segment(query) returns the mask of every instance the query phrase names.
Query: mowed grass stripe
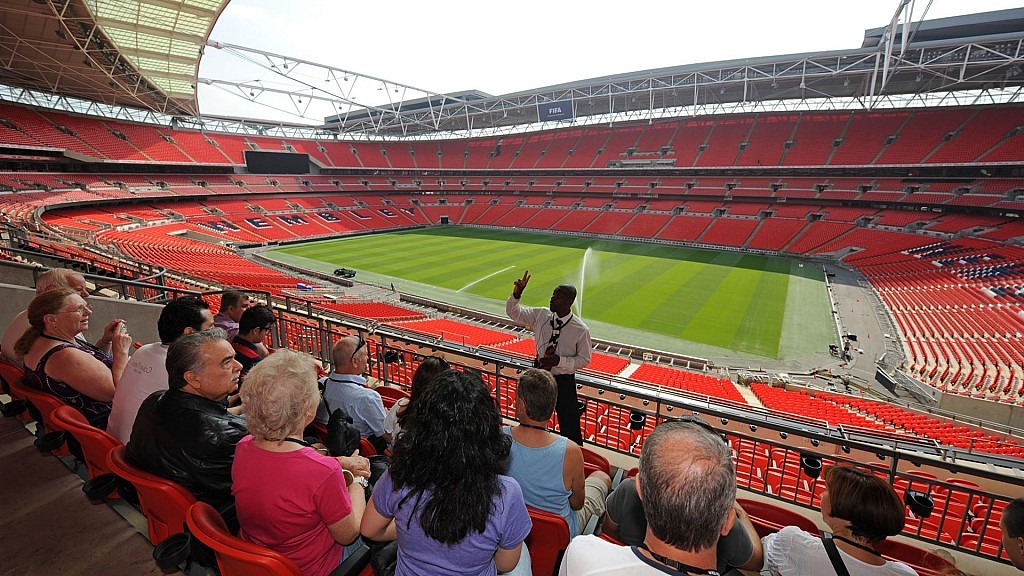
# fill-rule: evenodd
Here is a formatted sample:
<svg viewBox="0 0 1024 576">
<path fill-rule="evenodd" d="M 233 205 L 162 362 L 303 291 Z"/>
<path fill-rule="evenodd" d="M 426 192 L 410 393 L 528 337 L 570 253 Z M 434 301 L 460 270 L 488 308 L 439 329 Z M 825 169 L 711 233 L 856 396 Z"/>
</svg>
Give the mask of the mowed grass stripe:
<svg viewBox="0 0 1024 576">
<path fill-rule="evenodd" d="M 740 253 L 700 250 L 644 243 L 615 242 L 565 235 L 550 235 L 455 227 L 446 227 L 374 235 L 291 246 L 277 251 L 372 273 L 455 291 L 465 287 L 465 293 L 501 302 L 508 296 L 512 282 L 528 267 L 534 277 L 524 299 L 526 305 L 546 306 L 552 287 L 567 282 L 581 286 L 581 269 L 587 247 L 592 248 L 582 280 L 582 318 L 771 358 L 779 357 L 783 323 L 794 324 L 790 318 L 795 301 L 786 297 L 791 282 L 791 260 Z M 811 270 L 800 270 L 801 292 L 824 288 Z M 825 311 L 803 310 L 800 316 L 829 319 Z M 806 319 L 796 325 L 807 325 Z"/>
<path fill-rule="evenodd" d="M 737 324 L 737 331 L 731 346 L 737 349 L 758 350 L 759 354 L 770 357 L 777 357 L 779 353 L 779 345 L 786 308 L 786 296 L 789 285 L 789 275 L 771 269 L 778 267 L 776 262 L 769 261 L 769 269 L 760 275 L 756 282 L 752 284 L 744 313 Z M 787 263 L 781 262 L 787 268 Z"/>
</svg>

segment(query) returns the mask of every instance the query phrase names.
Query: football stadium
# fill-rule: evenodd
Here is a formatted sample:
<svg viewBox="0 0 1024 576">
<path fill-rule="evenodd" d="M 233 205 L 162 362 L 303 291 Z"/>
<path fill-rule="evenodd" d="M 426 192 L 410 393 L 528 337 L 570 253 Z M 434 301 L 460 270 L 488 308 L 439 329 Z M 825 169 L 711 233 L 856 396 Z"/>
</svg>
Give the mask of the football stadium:
<svg viewBox="0 0 1024 576">
<path fill-rule="evenodd" d="M 659 423 L 696 416 L 729 442 L 741 502 L 760 538 L 794 524 L 815 535 L 832 527 L 821 515 L 828 469 L 851 465 L 883 480 L 905 504 L 903 528 L 871 551 L 923 574 L 1013 574 L 1023 541 L 1002 514 L 1024 491 L 1024 8 L 920 20 L 905 0 L 849 49 L 688 64 L 578 80 L 496 96 L 477 90 L 440 94 L 372 74 L 211 39 L 227 1 L 8 0 L 0 28 L 0 326 L 20 326 L 4 336 L 0 372 L 4 438 L 0 477 L 11 573 L 158 573 L 204 574 L 301 574 L 288 555 L 228 533 L 221 519 L 204 526 L 196 493 L 133 462 L 123 440 L 91 420 L 83 403 L 40 388 L 32 348 L 10 355 L 23 329 L 75 348 L 81 325 L 69 326 L 65 339 L 46 334 L 71 313 L 97 314 L 85 336 L 116 349 L 108 330 L 120 321 L 128 356 L 170 342 L 157 326 L 165 306 L 183 296 L 198 297 L 216 318 L 228 317 L 236 290 L 273 311 L 273 324 L 255 327 L 254 350 L 290 349 L 315 358 L 325 375 L 338 368 L 334 342 L 352 335 L 367 352 L 366 370 L 385 411 L 409 396 L 418 367 L 433 355 L 483 380 L 506 424 L 518 421 L 517 382 L 558 345 L 557 286 L 574 286 L 571 314 L 589 327 L 591 360 L 574 373 L 585 469 L 607 472 L 615 487 L 635 472 L 647 438 Z M 315 102 L 332 110 L 313 124 L 203 114 L 196 86 L 217 87 L 252 105 Z M 570 539 L 567 523 L 530 507 L 533 528 L 526 540 L 535 576 L 555 574 Z M 40 313 L 48 269 L 70 269 L 83 279 L 87 307 Z M 209 50 L 229 54 L 274 82 L 200 77 L 199 62 Z M 550 344 L 506 313 L 506 299 L 528 273 L 522 305 L 550 310 Z M 203 565 L 167 553 L 186 529 L 216 554 Z M 342 564 L 345 574 L 372 574 L 367 550 Z M 552 413 L 546 429 L 566 433 L 565 425 Z M 305 429 L 326 442 L 326 426 Z M 384 453 L 364 443 L 360 455 Z"/>
</svg>

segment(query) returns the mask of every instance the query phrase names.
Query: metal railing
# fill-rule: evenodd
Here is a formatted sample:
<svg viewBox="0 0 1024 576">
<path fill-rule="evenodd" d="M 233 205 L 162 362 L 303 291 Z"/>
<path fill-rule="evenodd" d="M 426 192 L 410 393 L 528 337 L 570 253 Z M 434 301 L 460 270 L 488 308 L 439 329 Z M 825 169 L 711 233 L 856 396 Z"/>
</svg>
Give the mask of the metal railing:
<svg viewBox="0 0 1024 576">
<path fill-rule="evenodd" d="M 869 469 L 899 488 L 904 486 L 933 496 L 933 514 L 924 520 L 913 516 L 904 533 L 920 540 L 997 560 L 1002 546 L 992 538 L 992 521 L 1010 499 L 1020 494 L 1024 479 L 1024 460 L 944 446 L 927 439 L 890 432 L 831 425 L 827 422 L 604 375 L 585 373 L 578 375 L 578 392 L 583 405 L 581 423 L 588 442 L 633 458 L 638 455 L 648 432 L 660 422 L 686 415 L 700 415 L 734 445 L 738 483 L 743 489 L 809 509 L 816 509 L 824 483 L 798 464 L 805 456 L 825 464 L 848 464 Z M 329 365 L 331 344 L 340 336 L 362 331 L 367 339 L 373 363 L 370 373 L 384 384 L 408 389 L 416 368 L 425 356 L 441 353 L 458 369 L 478 371 L 491 387 L 503 416 L 513 418 L 516 377 L 532 363 L 499 351 L 426 339 L 399 331 L 375 321 L 320 311 L 315 303 L 296 297 L 276 298 L 265 292 L 256 292 L 256 299 L 270 303 L 277 313 L 276 329 L 272 333 L 272 345 L 290 347 L 313 355 Z M 137 280 L 123 280 L 90 274 L 86 277 L 123 298 L 160 301 L 186 294 L 215 295 L 220 291 L 202 292 L 164 286 L 161 273 Z M 31 265 L 4 261 L 3 265 L 39 270 Z M 954 478 L 971 480 L 976 487 L 949 481 Z M 932 476 L 921 476 L 919 470 L 927 470 Z"/>
</svg>

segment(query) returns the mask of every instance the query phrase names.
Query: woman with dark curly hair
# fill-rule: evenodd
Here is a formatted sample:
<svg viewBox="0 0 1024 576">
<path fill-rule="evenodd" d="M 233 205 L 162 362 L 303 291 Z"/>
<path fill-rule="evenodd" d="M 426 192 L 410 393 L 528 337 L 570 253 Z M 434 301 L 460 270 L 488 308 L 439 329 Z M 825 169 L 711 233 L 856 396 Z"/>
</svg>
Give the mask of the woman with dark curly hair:
<svg viewBox="0 0 1024 576">
<path fill-rule="evenodd" d="M 479 376 L 473 373 L 449 370 L 442 373 L 403 414 L 403 432 L 395 443 L 390 470 L 377 482 L 361 522 L 361 534 L 376 541 L 399 540 L 396 576 L 438 574 L 491 575 L 512 570 L 519 562 L 522 544 L 532 527 L 519 484 L 503 474 L 503 463 L 509 452 L 509 444 L 501 430 L 501 417 L 487 388 Z"/>
<path fill-rule="evenodd" d="M 832 540 L 838 551 L 838 560 L 842 562 L 851 576 L 916 576 L 916 572 L 905 564 L 886 560 L 875 547 L 888 537 L 900 533 L 905 523 L 904 504 L 891 486 L 883 480 L 868 472 L 847 466 L 833 466 L 825 471 L 826 492 L 821 495 L 821 516 L 832 532 Z M 764 538 L 765 567 L 775 576 L 784 576 L 808 574 L 829 574 L 835 571 L 826 549 L 827 540 L 809 534 L 796 527 L 790 526 Z"/>
</svg>

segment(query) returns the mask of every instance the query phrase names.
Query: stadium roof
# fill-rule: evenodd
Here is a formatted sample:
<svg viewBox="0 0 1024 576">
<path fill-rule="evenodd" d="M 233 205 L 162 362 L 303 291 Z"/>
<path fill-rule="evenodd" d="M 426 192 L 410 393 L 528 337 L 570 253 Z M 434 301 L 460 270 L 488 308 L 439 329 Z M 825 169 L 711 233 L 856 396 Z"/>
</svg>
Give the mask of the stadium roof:
<svg viewBox="0 0 1024 576">
<path fill-rule="evenodd" d="M 723 106 L 762 102 L 762 109 L 783 107 L 792 101 L 848 99 L 872 109 L 896 97 L 921 104 L 930 95 L 1012 89 L 1018 102 L 1024 82 L 1024 8 L 915 22 L 905 44 L 901 26 L 892 25 L 866 31 L 862 47 L 846 50 L 760 57 L 647 70 L 583 80 L 473 101 L 454 101 L 445 95 L 434 98 L 435 107 L 407 110 L 398 102 L 325 119 L 327 128 L 344 132 L 373 131 L 386 134 L 409 134 L 432 125 L 437 132 L 492 128 L 542 121 L 538 110 L 549 103 L 570 104 L 575 117 L 616 115 L 636 119 L 654 118 L 657 110 L 716 111 Z"/>
<path fill-rule="evenodd" d="M 31 104 L 64 106 L 79 111 L 133 117 L 132 112 L 107 112 L 60 103 L 68 98 L 175 116 L 177 121 L 229 131 L 286 130 L 309 135 L 399 137 L 536 130 L 564 121 L 603 122 L 742 111 L 857 108 L 1019 102 L 1024 99 L 1024 8 L 910 23 L 905 42 L 898 11 L 889 25 L 865 31 L 863 45 L 847 50 L 760 57 L 629 72 L 496 96 L 473 90 L 440 93 L 373 76 L 250 48 L 212 41 L 208 36 L 228 0 L 7 0 L 0 16 L 0 84 L 6 98 Z M 275 100 L 300 113 L 315 99 L 338 111 L 318 126 L 255 119 L 202 117 L 197 101 L 196 84 L 214 85 L 247 100 L 275 108 Z M 228 51 L 248 64 L 262 66 L 271 82 L 197 78 L 198 64 L 205 49 Z M 562 116 L 543 117 L 541 110 L 558 107 Z M 8 87 L 31 89 L 32 95 L 12 94 Z M 41 103 L 38 96 L 57 95 L 58 103 Z"/>
<path fill-rule="evenodd" d="M 228 0 L 5 0 L 0 25 L 0 82 L 9 85 L 115 105 L 142 108 L 168 114 L 198 115 L 195 84 L 200 58 L 210 31 Z"/>
</svg>

